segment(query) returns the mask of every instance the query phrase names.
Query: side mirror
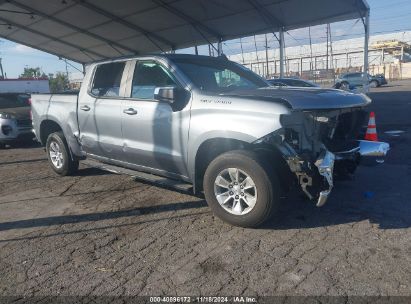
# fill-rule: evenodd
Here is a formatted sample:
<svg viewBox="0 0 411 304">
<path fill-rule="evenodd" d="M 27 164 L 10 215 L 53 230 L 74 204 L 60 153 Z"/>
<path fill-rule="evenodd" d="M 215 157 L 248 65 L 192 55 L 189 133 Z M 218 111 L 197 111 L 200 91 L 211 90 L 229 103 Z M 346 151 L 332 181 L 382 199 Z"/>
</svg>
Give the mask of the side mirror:
<svg viewBox="0 0 411 304">
<path fill-rule="evenodd" d="M 156 87 L 154 93 L 154 99 L 160 102 L 164 102 L 169 104 L 172 105 L 176 103 L 185 103 L 187 100 L 189 96 L 189 92 L 182 88 L 176 87 Z"/>
</svg>

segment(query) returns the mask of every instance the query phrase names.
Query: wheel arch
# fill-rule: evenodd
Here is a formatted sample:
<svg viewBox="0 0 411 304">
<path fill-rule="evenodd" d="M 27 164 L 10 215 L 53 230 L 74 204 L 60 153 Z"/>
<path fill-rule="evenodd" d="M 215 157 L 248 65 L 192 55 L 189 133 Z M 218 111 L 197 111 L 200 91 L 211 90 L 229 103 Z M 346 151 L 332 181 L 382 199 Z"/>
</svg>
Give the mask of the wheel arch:
<svg viewBox="0 0 411 304">
<path fill-rule="evenodd" d="M 230 138 L 216 137 L 205 140 L 198 148 L 195 156 L 194 169 L 194 189 L 196 193 L 202 190 L 202 183 L 205 172 L 208 166 L 215 158 L 224 153 L 234 150 L 250 149 L 252 144 L 242 140 Z"/>
<path fill-rule="evenodd" d="M 43 120 L 40 125 L 40 130 L 39 139 L 42 145 L 45 146 L 49 135 L 55 132 L 63 131 L 62 127 L 55 121 L 51 119 L 45 119 L 47 120 Z"/>
<path fill-rule="evenodd" d="M 66 130 L 58 123 L 53 119 L 45 119 L 40 123 L 40 127 L 39 129 L 40 133 L 38 137 L 40 141 L 42 146 L 45 146 L 47 142 L 47 138 L 48 138 L 50 134 L 57 132 L 62 132 L 67 142 L 69 150 L 70 156 L 73 160 L 78 159 L 84 159 L 85 155 L 83 153 L 80 145 L 77 140 L 74 136 L 70 136 L 66 135 L 72 133 L 69 125 L 66 126 Z"/>
<path fill-rule="evenodd" d="M 289 189 L 293 181 L 293 176 L 279 149 L 273 145 L 250 143 L 246 141 L 238 139 L 217 137 L 215 138 L 211 138 L 203 142 L 198 149 L 195 158 L 194 175 L 193 184 L 195 193 L 202 191 L 204 174 L 208 166 L 215 158 L 224 153 L 235 150 L 241 150 L 254 151 L 267 160 L 267 164 L 272 165 L 271 169 L 278 173 L 282 188 L 285 190 Z"/>
</svg>

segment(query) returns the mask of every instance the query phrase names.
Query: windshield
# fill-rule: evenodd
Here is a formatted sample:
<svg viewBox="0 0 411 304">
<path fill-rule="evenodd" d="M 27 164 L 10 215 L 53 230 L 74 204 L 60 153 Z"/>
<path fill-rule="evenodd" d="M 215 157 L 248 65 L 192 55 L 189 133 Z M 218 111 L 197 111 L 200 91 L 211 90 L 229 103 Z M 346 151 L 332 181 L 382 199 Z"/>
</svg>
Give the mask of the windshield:
<svg viewBox="0 0 411 304">
<path fill-rule="evenodd" d="M 199 57 L 197 58 L 179 58 L 173 60 L 178 67 L 194 84 L 198 88 L 203 91 L 220 92 L 226 92 L 238 89 L 255 89 L 269 86 L 264 80 L 254 73 L 242 66 L 224 59 L 216 58 Z"/>
<path fill-rule="evenodd" d="M 4 94 L 0 95 L 0 109 L 12 108 L 21 107 L 28 107 L 29 105 L 29 100 L 30 96 L 26 94 Z"/>
</svg>

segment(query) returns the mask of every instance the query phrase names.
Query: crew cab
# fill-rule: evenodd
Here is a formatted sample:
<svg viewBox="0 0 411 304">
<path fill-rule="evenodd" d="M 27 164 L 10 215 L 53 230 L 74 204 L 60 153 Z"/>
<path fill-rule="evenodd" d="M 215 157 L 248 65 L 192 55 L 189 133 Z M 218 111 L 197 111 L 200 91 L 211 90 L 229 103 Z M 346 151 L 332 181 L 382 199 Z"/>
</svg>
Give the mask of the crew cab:
<svg viewBox="0 0 411 304">
<path fill-rule="evenodd" d="M 51 168 L 60 175 L 70 175 L 78 169 L 79 161 L 87 159 L 137 172 L 143 172 L 192 185 L 192 194 L 203 194 L 214 213 L 224 221 L 244 227 L 257 227 L 278 211 L 281 194 L 297 186 L 318 206 L 324 205 L 334 185 L 334 176 L 340 174 L 352 174 L 362 156 L 384 157 L 390 147 L 386 143 L 361 141 L 357 138 L 366 116 L 365 108 L 371 101 L 368 97 L 338 90 L 314 88 L 273 87 L 261 77 L 242 66 L 223 57 L 214 58 L 205 56 L 166 54 L 117 59 L 89 64 L 79 95 L 62 94 L 58 95 L 41 94 L 32 96 L 33 125 L 37 139 L 45 146 Z"/>
</svg>

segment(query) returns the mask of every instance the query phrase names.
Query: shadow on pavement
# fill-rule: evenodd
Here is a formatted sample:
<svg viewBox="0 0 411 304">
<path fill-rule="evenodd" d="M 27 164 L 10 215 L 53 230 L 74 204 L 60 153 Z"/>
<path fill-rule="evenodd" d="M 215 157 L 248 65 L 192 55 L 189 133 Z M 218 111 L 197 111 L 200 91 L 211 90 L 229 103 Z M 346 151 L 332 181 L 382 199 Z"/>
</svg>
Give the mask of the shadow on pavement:
<svg viewBox="0 0 411 304">
<path fill-rule="evenodd" d="M 380 229 L 398 229 L 411 227 L 411 209 L 409 204 L 402 204 L 393 208 L 383 201 L 363 200 L 354 204 L 352 203 L 338 204 L 338 202 L 331 202 L 323 208 L 316 208 L 313 203 L 307 201 L 303 201 L 299 198 L 291 198 L 282 201 L 282 206 L 276 218 L 272 221 L 265 224 L 261 229 L 270 229 L 277 230 L 313 228 L 331 226 L 368 220 L 372 223 L 378 224 Z M 177 203 L 123 210 L 86 214 L 57 216 L 8 222 L 0 223 L 0 231 L 5 231 L 13 229 L 17 229 L 52 226 L 54 225 L 73 224 L 85 222 L 94 222 L 122 218 L 173 211 L 202 208 L 207 206 L 205 200 L 181 203 Z M 108 228 L 117 227 L 117 225 L 105 227 Z"/>
<path fill-rule="evenodd" d="M 6 144 L 6 148 L 4 149 L 17 149 L 15 148 L 22 149 L 28 149 L 41 147 L 40 143 L 30 138 L 30 139 L 19 140 L 13 141 L 9 143 Z"/>
<path fill-rule="evenodd" d="M 177 203 L 157 206 L 143 207 L 139 208 L 115 211 L 85 214 L 75 215 L 66 215 L 32 219 L 0 223 L 0 231 L 4 231 L 14 229 L 18 229 L 40 227 L 86 222 L 93 222 L 134 216 L 180 210 L 198 208 L 202 208 L 207 205 L 205 201 L 191 201 L 193 202 Z"/>
<path fill-rule="evenodd" d="M 336 198 L 336 199 L 331 198 L 329 202 L 323 207 L 318 208 L 310 201 L 304 201 L 300 198 L 291 198 L 283 202 L 283 208 L 281 208 L 276 220 L 266 223 L 264 229 L 293 229 L 314 228 L 332 226 L 363 221 L 368 221 L 373 224 L 377 224 L 379 229 L 399 229 L 411 227 L 411 206 L 405 201 L 399 202 L 393 206 L 392 201 L 370 198 L 360 198 L 355 201 L 350 201 Z M 339 195 L 345 195 L 342 191 Z"/>
<path fill-rule="evenodd" d="M 38 162 L 47 161 L 47 158 L 39 158 L 37 159 L 32 159 L 22 160 L 18 160 L 7 162 L 0 162 L 0 166 L 5 165 L 17 164 L 26 163 Z"/>
<path fill-rule="evenodd" d="M 75 174 L 71 175 L 73 176 L 83 177 L 88 176 L 96 176 L 108 175 L 112 175 L 116 174 L 114 173 L 96 168 L 88 167 L 84 168 L 80 168 Z"/>
</svg>

